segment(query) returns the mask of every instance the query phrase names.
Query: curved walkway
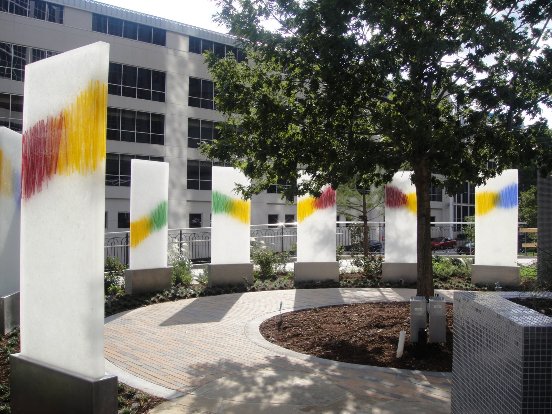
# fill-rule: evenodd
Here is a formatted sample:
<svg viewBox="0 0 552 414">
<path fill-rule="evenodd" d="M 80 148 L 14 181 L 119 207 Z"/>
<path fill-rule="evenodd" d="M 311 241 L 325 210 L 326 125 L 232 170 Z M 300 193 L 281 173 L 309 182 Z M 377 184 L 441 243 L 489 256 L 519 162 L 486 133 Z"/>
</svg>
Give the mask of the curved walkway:
<svg viewBox="0 0 552 414">
<path fill-rule="evenodd" d="M 214 296 L 159 304 L 118 314 L 106 319 L 105 327 L 107 368 L 123 382 L 170 400 L 150 412 L 156 414 L 199 413 L 450 413 L 450 374 L 432 373 L 365 366 L 330 361 L 293 352 L 267 342 L 258 331 L 259 324 L 264 320 L 279 313 L 303 308 L 352 303 L 408 300 L 416 292 L 409 289 L 300 289 Z M 438 292 L 451 300 L 452 292 Z"/>
</svg>

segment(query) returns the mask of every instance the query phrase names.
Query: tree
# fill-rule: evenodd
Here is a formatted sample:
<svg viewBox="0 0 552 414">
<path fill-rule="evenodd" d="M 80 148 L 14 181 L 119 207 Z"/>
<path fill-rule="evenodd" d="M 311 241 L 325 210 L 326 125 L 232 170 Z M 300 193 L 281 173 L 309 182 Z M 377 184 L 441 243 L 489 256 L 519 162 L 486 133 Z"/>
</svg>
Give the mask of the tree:
<svg viewBox="0 0 552 414">
<path fill-rule="evenodd" d="M 543 165 L 550 162 L 550 153 L 540 149 L 551 143 L 547 122 L 540 115 L 540 105 L 550 105 L 552 51 L 545 41 L 550 34 L 549 24 L 552 8 L 550 1 L 476 0 L 426 0 L 422 1 L 372 0 L 217 0 L 221 8 L 219 20 L 227 25 L 246 50 L 248 62 L 239 63 L 233 58 L 217 59 L 212 53 L 206 58 L 216 86 L 216 105 L 228 119 L 220 128 L 221 139 L 204 149 L 208 155 L 240 167 L 254 181 L 250 187 L 242 188 L 246 196 L 260 191 L 275 181 L 295 181 L 302 168 L 314 178 L 293 190 L 298 193 L 316 192 L 327 182 L 335 188 L 356 176 L 368 183 L 382 186 L 400 169 L 412 169 L 417 198 L 417 217 L 418 295 L 433 296 L 430 232 L 430 182 L 442 185 L 452 194 L 465 180 L 479 185 L 505 168 L 538 160 Z M 281 28 L 273 31 L 264 28 L 263 23 L 267 18 L 277 22 Z M 432 173 L 445 174 L 443 178 L 435 178 Z"/>
<path fill-rule="evenodd" d="M 520 192 L 519 199 L 519 220 L 527 223 L 527 227 L 537 227 L 537 189 L 534 185 L 529 187 L 526 191 Z"/>
</svg>

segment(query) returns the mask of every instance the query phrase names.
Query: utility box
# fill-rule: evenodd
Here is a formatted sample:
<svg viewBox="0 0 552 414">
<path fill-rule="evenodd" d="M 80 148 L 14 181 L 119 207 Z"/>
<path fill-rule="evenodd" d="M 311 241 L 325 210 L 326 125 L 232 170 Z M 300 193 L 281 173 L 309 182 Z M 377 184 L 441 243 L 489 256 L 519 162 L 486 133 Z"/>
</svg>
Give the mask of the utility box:
<svg viewBox="0 0 552 414">
<path fill-rule="evenodd" d="M 446 342 L 446 304 L 443 298 L 437 296 L 429 299 L 428 311 L 429 317 L 429 326 L 428 343 L 442 343 Z"/>
<path fill-rule="evenodd" d="M 419 342 L 419 333 L 420 329 L 425 331 L 427 323 L 427 302 L 425 296 L 415 296 L 410 299 L 410 336 L 411 342 Z"/>
</svg>

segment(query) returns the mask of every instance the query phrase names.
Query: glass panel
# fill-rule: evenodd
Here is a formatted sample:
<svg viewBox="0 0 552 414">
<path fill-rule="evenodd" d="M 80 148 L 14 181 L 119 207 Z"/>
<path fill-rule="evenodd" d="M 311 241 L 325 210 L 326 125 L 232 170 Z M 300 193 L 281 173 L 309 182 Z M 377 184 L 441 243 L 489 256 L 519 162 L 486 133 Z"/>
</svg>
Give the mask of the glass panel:
<svg viewBox="0 0 552 414">
<path fill-rule="evenodd" d="M 106 135 L 106 139 L 111 140 L 119 141 L 120 139 L 120 130 L 118 129 L 109 129 L 108 127 Z"/>
<path fill-rule="evenodd" d="M 94 31 L 100 32 L 103 33 L 107 33 L 107 16 L 97 14 L 93 14 L 92 29 Z"/>
<path fill-rule="evenodd" d="M 121 154 L 120 157 L 120 174 L 122 175 L 126 175 L 130 176 L 131 172 L 131 162 L 132 156 L 123 154 Z"/>
<path fill-rule="evenodd" d="M 209 121 L 202 121 L 201 126 L 201 140 L 205 142 L 205 141 L 210 142 L 212 141 L 213 131 L 213 122 Z"/>
<path fill-rule="evenodd" d="M 201 54 L 202 51 L 201 46 L 201 39 L 194 37 L 190 36 L 189 39 L 189 50 L 192 54 L 193 53 Z"/>
<path fill-rule="evenodd" d="M 151 134 L 150 138 L 151 142 L 151 144 L 160 145 L 164 145 L 164 137 L 163 135 Z"/>
<path fill-rule="evenodd" d="M 106 174 L 117 175 L 119 174 L 119 155 L 117 154 L 108 153 L 106 156 Z"/>
<path fill-rule="evenodd" d="M 136 131 L 139 132 L 144 132 L 149 133 L 150 131 L 150 115 L 149 113 L 141 112 L 137 112 L 136 115 Z M 148 140 L 149 142 L 149 137 Z"/>
<path fill-rule="evenodd" d="M 151 97 L 152 95 L 151 99 L 154 101 L 163 102 L 165 102 L 165 93 L 163 92 L 152 92 Z"/>
<path fill-rule="evenodd" d="M 201 121 L 197 119 L 188 118 L 188 137 L 197 138 L 201 138 Z"/>
<path fill-rule="evenodd" d="M 123 29 L 123 20 L 111 17 L 108 17 L 108 34 L 120 37 L 122 37 Z"/>
<path fill-rule="evenodd" d="M 190 97 L 189 100 L 188 105 L 192 107 L 201 107 L 201 103 L 199 98 L 194 98 Z"/>
<path fill-rule="evenodd" d="M 201 108 L 206 109 L 214 109 L 214 103 L 212 100 L 208 100 L 204 99 L 201 103 Z"/>
<path fill-rule="evenodd" d="M 192 97 L 201 97 L 201 79 L 189 77 L 189 96 Z"/>
<path fill-rule="evenodd" d="M 137 40 L 138 24 L 133 22 L 128 21 L 124 21 L 123 30 L 123 37 L 130 39 Z"/>
<path fill-rule="evenodd" d="M 12 4 L 10 6 L 10 13 L 23 16 L 28 16 L 28 12 L 29 8 L 28 0 L 12 0 Z"/>
<path fill-rule="evenodd" d="M 198 180 L 199 178 L 199 161 L 192 160 L 188 160 L 187 165 L 187 177 L 188 181 L 191 180 Z"/>
<path fill-rule="evenodd" d="M 151 156 L 150 159 L 151 161 L 155 161 L 162 162 L 164 161 L 164 158 L 162 157 L 157 157 Z"/>
<path fill-rule="evenodd" d="M 189 227 L 192 228 L 200 228 L 202 223 L 202 218 L 201 214 L 190 214 L 189 217 Z"/>
<path fill-rule="evenodd" d="M 211 190 L 212 188 L 212 182 L 210 181 L 200 181 L 200 189 L 203 190 Z"/>
<path fill-rule="evenodd" d="M 0 42 L 0 77 L 11 79 L 12 45 L 7 43 Z"/>
<path fill-rule="evenodd" d="M 123 86 L 136 87 L 137 83 L 137 68 L 133 66 L 129 66 L 125 65 L 122 68 L 122 82 Z"/>
<path fill-rule="evenodd" d="M 107 128 L 112 129 L 120 129 L 120 110 L 115 108 L 109 108 L 108 106 L 107 113 Z"/>
<path fill-rule="evenodd" d="M 193 138 L 189 137 L 188 140 L 188 147 L 191 148 L 199 148 L 200 144 L 200 139 L 198 138 Z"/>
<path fill-rule="evenodd" d="M 12 117 L 16 117 L 20 119 L 23 117 L 21 117 L 23 110 L 23 96 L 15 95 L 11 95 L 11 109 L 12 113 L 11 115 Z M 18 113 L 20 114 L 15 114 Z"/>
<path fill-rule="evenodd" d="M 165 92 L 165 73 L 163 72 L 153 70 L 151 71 L 152 79 L 151 88 L 154 90 L 158 91 Z"/>
<path fill-rule="evenodd" d="M 47 56 L 47 52 L 44 50 L 33 48 L 32 51 L 32 62 L 36 62 L 46 58 Z"/>
<path fill-rule="evenodd" d="M 127 229 L 130 227 L 130 213 L 126 212 L 119 212 L 118 215 L 118 228 Z"/>
<path fill-rule="evenodd" d="M 47 10 L 48 14 L 47 19 L 48 21 L 57 23 L 62 24 L 63 22 L 63 15 L 64 7 L 59 5 L 55 5 L 50 3 L 48 3 L 48 8 Z"/>
<path fill-rule="evenodd" d="M 138 88 L 147 89 L 151 89 L 151 73 L 150 69 L 138 68 L 137 79 L 137 86 Z"/>
<path fill-rule="evenodd" d="M 213 98 L 213 82 L 205 80 L 203 80 L 202 83 L 202 92 L 201 97 L 204 99 L 212 100 Z"/>
<path fill-rule="evenodd" d="M 46 20 L 46 3 L 42 1 L 35 1 L 34 4 L 34 10 L 33 17 L 38 19 L 45 20 Z"/>
<path fill-rule="evenodd" d="M 160 114 L 151 114 L 151 132 L 157 134 L 163 135 L 164 133 L 164 115 Z"/>
<path fill-rule="evenodd" d="M 150 142 L 150 134 L 148 133 L 138 133 L 137 131 L 136 136 L 136 142 L 139 143 L 144 143 L 149 144 Z"/>
<path fill-rule="evenodd" d="M 187 187 L 188 189 L 199 190 L 199 180 L 192 180 L 188 179 L 187 182 Z"/>
<path fill-rule="evenodd" d="M 138 40 L 143 42 L 152 43 L 152 28 L 149 26 L 142 25 L 138 25 Z"/>
<path fill-rule="evenodd" d="M 211 181 L 212 175 L 212 166 L 211 162 L 200 162 L 200 178 L 201 182 L 206 180 Z"/>
<path fill-rule="evenodd" d="M 165 46 L 166 44 L 166 31 L 162 29 L 154 28 L 153 29 L 153 36 L 152 43 L 158 45 Z"/>
<path fill-rule="evenodd" d="M 131 142 L 135 142 L 135 132 L 133 131 L 121 131 L 121 136 L 120 140 L 122 141 Z"/>
<path fill-rule="evenodd" d="M 112 84 L 119 85 L 122 83 L 122 65 L 120 64 L 110 62 L 109 67 L 109 69 L 108 82 Z"/>
<path fill-rule="evenodd" d="M 135 131 L 135 124 L 136 112 L 127 110 L 121 110 L 121 128 L 122 130 L 131 131 Z"/>
<path fill-rule="evenodd" d="M 0 93 L 0 109 L 6 110 L 9 115 L 10 107 L 10 95 L 8 94 Z"/>
<path fill-rule="evenodd" d="M 216 43 L 214 43 L 214 54 L 219 58 L 224 58 L 226 53 L 225 52 L 226 47 L 225 46 L 224 44 Z"/>
<path fill-rule="evenodd" d="M 208 40 L 202 39 L 202 53 L 206 51 L 212 51 L 213 49 L 213 42 Z"/>
</svg>

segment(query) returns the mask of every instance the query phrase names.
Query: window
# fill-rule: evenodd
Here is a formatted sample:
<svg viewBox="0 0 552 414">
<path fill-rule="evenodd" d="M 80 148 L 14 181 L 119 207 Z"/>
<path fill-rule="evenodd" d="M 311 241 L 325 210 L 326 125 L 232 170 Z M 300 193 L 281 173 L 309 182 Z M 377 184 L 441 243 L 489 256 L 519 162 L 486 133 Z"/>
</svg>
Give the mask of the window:
<svg viewBox="0 0 552 414">
<path fill-rule="evenodd" d="M 22 123 L 23 101 L 23 97 L 18 95 L 0 93 L 0 126 L 4 126 L 18 132 L 22 132 Z"/>
<path fill-rule="evenodd" d="M 430 224 L 431 222 L 430 226 L 433 227 L 435 226 L 436 217 L 434 216 L 430 216 Z"/>
<path fill-rule="evenodd" d="M 18 81 L 24 81 L 24 68 L 27 62 L 27 48 L 23 46 L 20 46 L 9 43 L 0 42 L 0 77 Z"/>
<path fill-rule="evenodd" d="M 443 197 L 442 193 L 443 193 L 442 187 L 431 184 L 430 189 L 430 201 L 442 202 L 443 201 Z"/>
<path fill-rule="evenodd" d="M 166 30 L 125 20 L 98 14 L 93 14 L 92 29 L 94 31 L 125 38 L 162 46 L 166 46 Z"/>
<path fill-rule="evenodd" d="M 198 228 L 202 227 L 202 215 L 200 214 L 190 214 L 189 217 L 189 228 Z"/>
<path fill-rule="evenodd" d="M 160 114 L 113 108 L 108 108 L 107 119 L 107 139 L 111 140 L 164 145 L 164 115 Z"/>
<path fill-rule="evenodd" d="M 189 77 L 189 106 L 207 109 L 216 109 L 214 103 L 214 85 L 212 81 L 196 78 Z"/>
<path fill-rule="evenodd" d="M 212 172 L 212 163 L 208 161 L 188 160 L 187 167 L 187 188 L 194 190 L 211 190 Z"/>
<path fill-rule="evenodd" d="M 30 17 L 50 22 L 62 24 L 63 20 L 64 6 L 39 0 L 0 0 L 0 12 L 6 12 L 22 16 Z"/>
<path fill-rule="evenodd" d="M 109 94 L 134 98 L 163 102 L 165 101 L 165 72 L 125 65 L 111 62 L 109 66 L 108 89 Z"/>
<path fill-rule="evenodd" d="M 204 142 L 209 143 L 218 138 L 218 131 L 216 128 L 217 123 L 213 121 L 209 121 L 197 119 L 189 118 L 188 121 L 188 148 L 198 148 L 200 144 Z"/>
<path fill-rule="evenodd" d="M 227 54 L 232 53 L 238 62 L 241 62 L 245 60 L 245 54 L 243 50 L 236 47 L 215 42 L 208 40 L 190 36 L 189 39 L 189 51 L 192 53 L 201 54 L 206 51 L 213 51 L 217 57 L 222 58 L 226 56 Z"/>
<path fill-rule="evenodd" d="M 36 62 L 41 60 L 58 54 L 58 52 L 54 51 L 41 49 L 33 48 L 32 49 L 31 58 L 31 62 Z"/>
<path fill-rule="evenodd" d="M 295 215 L 291 214 L 285 214 L 285 222 L 287 227 L 292 226 L 295 224 Z"/>
<path fill-rule="evenodd" d="M 268 222 L 269 226 L 267 227 L 273 227 L 271 228 L 278 227 L 277 225 L 279 222 L 279 218 L 278 214 L 268 214 Z"/>
<path fill-rule="evenodd" d="M 123 229 L 129 229 L 130 227 L 130 213 L 128 212 L 118 212 L 118 228 Z"/>
<path fill-rule="evenodd" d="M 163 157 L 143 156 L 112 153 L 106 153 L 106 186 L 119 186 L 128 187 L 130 186 L 131 172 L 131 159 L 141 159 L 155 161 L 163 161 Z"/>
<path fill-rule="evenodd" d="M 280 194 L 284 192 L 284 190 L 288 189 L 290 186 L 286 184 L 280 183 L 276 184 L 274 184 L 270 185 L 267 189 L 267 193 L 278 194 Z"/>
</svg>

